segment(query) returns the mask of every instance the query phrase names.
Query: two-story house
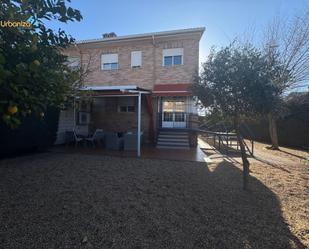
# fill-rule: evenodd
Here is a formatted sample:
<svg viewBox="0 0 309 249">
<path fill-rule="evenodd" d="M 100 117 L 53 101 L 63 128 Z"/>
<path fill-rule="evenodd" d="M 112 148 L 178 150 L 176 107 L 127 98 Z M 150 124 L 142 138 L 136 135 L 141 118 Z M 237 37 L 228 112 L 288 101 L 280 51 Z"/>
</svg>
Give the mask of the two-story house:
<svg viewBox="0 0 309 249">
<path fill-rule="evenodd" d="M 196 146 L 197 140 L 194 130 L 197 118 L 197 109 L 193 95 L 189 90 L 199 69 L 199 42 L 205 29 L 201 28 L 186 29 L 125 36 L 117 36 L 113 33 L 105 34 L 101 39 L 86 40 L 77 42 L 76 46 L 69 48 L 65 52 L 69 57 L 69 62 L 73 66 L 83 65 L 89 71 L 84 82 L 84 87 L 81 91 L 92 91 L 92 99 L 91 104 L 76 99 L 77 104 L 75 110 L 66 110 L 61 112 L 60 116 L 57 143 L 62 143 L 64 138 L 64 132 L 73 128 L 81 132 L 87 133 L 90 129 L 101 128 L 105 131 L 124 132 L 135 129 L 140 128 L 144 135 L 144 141 L 155 142 L 159 148 L 171 147 L 180 148 Z"/>
</svg>

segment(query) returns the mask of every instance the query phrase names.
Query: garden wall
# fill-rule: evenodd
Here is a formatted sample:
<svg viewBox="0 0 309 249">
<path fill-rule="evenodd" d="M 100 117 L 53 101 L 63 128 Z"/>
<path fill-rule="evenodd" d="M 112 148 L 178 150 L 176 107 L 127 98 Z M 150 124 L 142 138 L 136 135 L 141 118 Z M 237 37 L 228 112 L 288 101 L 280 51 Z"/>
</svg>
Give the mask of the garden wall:
<svg viewBox="0 0 309 249">
<path fill-rule="evenodd" d="M 277 123 L 278 125 L 278 133 L 279 145 L 289 146 L 302 148 L 303 147 L 309 147 L 309 118 L 303 115 L 299 116 L 295 114 L 294 116 L 285 118 L 283 119 L 279 119 Z M 270 139 L 268 129 L 268 121 L 265 119 L 260 119 L 258 120 L 252 120 L 246 121 L 246 124 L 249 128 L 251 130 L 251 134 L 244 129 L 243 128 L 245 137 L 254 139 L 255 140 L 270 143 Z"/>
<path fill-rule="evenodd" d="M 44 119 L 41 119 L 33 115 L 25 118 L 21 125 L 17 129 L 12 129 L 2 122 L 0 122 L 0 157 L 2 157 L 19 154 L 20 153 L 34 151 L 40 149 L 45 149 L 49 146 L 53 144 L 56 138 L 56 133 L 58 124 L 59 114 L 59 110 L 54 108 L 48 108 L 45 115 Z"/>
</svg>

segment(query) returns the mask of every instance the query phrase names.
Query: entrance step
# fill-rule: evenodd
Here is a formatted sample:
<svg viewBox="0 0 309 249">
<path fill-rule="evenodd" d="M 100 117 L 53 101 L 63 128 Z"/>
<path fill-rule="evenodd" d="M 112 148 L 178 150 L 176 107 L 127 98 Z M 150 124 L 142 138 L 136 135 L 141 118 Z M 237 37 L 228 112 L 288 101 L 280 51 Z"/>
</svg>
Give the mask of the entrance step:
<svg viewBox="0 0 309 249">
<path fill-rule="evenodd" d="M 164 131 L 159 131 L 159 132 L 157 140 L 157 146 L 155 147 L 162 149 L 190 149 L 189 140 L 189 134 L 188 132 L 180 131 L 168 131 L 162 130 Z"/>
</svg>

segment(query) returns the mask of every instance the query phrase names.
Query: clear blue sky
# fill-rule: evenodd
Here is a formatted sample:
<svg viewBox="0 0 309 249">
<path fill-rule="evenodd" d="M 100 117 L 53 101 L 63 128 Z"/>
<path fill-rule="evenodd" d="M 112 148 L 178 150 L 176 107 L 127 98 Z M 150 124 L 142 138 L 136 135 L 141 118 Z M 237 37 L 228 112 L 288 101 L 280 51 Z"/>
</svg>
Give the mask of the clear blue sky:
<svg viewBox="0 0 309 249">
<path fill-rule="evenodd" d="M 196 27 L 205 27 L 206 30 L 200 44 L 200 61 L 204 61 L 209 51 L 210 47 L 214 45 L 220 47 L 228 44 L 234 37 L 254 28 L 256 32 L 257 37 L 260 37 L 259 30 L 269 22 L 275 15 L 288 16 L 304 8 L 309 8 L 309 0 L 199 0 L 155 0 L 151 1 L 133 0 L 122 1 L 112 0 L 108 1 L 100 0 L 72 0 L 71 6 L 80 10 L 83 16 L 83 20 L 78 23 L 61 24 L 53 22 L 49 25 L 55 29 L 61 27 L 78 40 L 83 39 L 87 39 L 100 38 L 103 33 L 110 32 L 114 32 L 118 35 L 125 35 L 169 30 Z"/>
</svg>

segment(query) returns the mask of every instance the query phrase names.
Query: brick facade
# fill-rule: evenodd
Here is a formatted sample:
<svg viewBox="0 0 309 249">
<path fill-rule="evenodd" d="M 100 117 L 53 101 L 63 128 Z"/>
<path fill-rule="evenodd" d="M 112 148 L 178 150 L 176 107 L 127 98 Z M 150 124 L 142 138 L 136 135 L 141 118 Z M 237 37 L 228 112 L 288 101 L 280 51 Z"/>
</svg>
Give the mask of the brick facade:
<svg viewBox="0 0 309 249">
<path fill-rule="evenodd" d="M 93 103 L 91 123 L 91 126 L 93 126 L 92 130 L 99 127 L 106 131 L 117 132 L 126 132 L 132 130 L 137 130 L 137 113 L 135 112 L 127 113 L 119 112 L 118 105 L 119 97 L 109 97 L 107 98 L 100 98 L 94 99 Z M 141 130 L 145 133 L 145 137 L 148 137 L 148 132 L 149 116 L 146 109 L 145 104 L 145 100 L 143 97 L 142 102 Z M 134 99 L 136 103 L 137 97 L 129 97 Z"/>
<path fill-rule="evenodd" d="M 153 90 L 154 86 L 158 84 L 192 84 L 195 75 L 197 74 L 199 65 L 199 41 L 204 29 L 199 28 L 183 31 L 160 32 L 153 35 L 137 36 L 131 36 L 129 40 L 124 38 L 106 39 L 80 42 L 75 46 L 67 49 L 64 53 L 70 57 L 79 57 L 83 68 L 89 67 L 90 72 L 85 79 L 84 85 L 89 86 L 117 86 L 132 85 L 149 90 Z M 119 112 L 118 107 L 119 97 L 110 97 L 102 99 L 94 99 L 91 114 L 91 122 L 86 128 L 86 130 L 92 130 L 100 127 L 106 131 L 124 132 L 137 127 L 137 113 L 127 113 Z M 183 48 L 183 64 L 167 67 L 163 67 L 163 49 Z M 101 58 L 102 54 L 118 54 L 118 70 L 101 70 Z M 145 98 L 142 101 L 142 129 L 147 141 L 150 116 L 145 105 Z M 142 51 L 142 64 L 140 68 L 131 68 L 131 51 Z M 159 98 L 153 96 L 153 119 L 155 130 L 157 120 L 158 106 L 158 102 Z M 59 130 L 63 131 L 64 127 L 60 127 Z"/>
<path fill-rule="evenodd" d="M 89 65 L 90 72 L 85 81 L 85 85 L 135 85 L 152 91 L 154 84 L 185 84 L 192 83 L 194 75 L 198 72 L 199 58 L 199 43 L 200 35 L 194 34 L 178 36 L 179 37 L 167 38 L 147 39 L 144 41 L 128 41 L 113 43 L 109 43 L 105 44 L 104 42 L 80 44 L 76 47 L 69 49 L 65 52 L 68 56 L 73 56 L 80 57 L 84 66 Z M 184 48 L 183 65 L 168 67 L 163 67 L 163 58 L 162 51 L 169 48 Z M 101 54 L 118 53 L 118 59 L 119 69 L 109 71 L 105 70 L 101 70 Z M 141 68 L 131 68 L 131 51 L 142 51 L 142 64 Z"/>
</svg>

